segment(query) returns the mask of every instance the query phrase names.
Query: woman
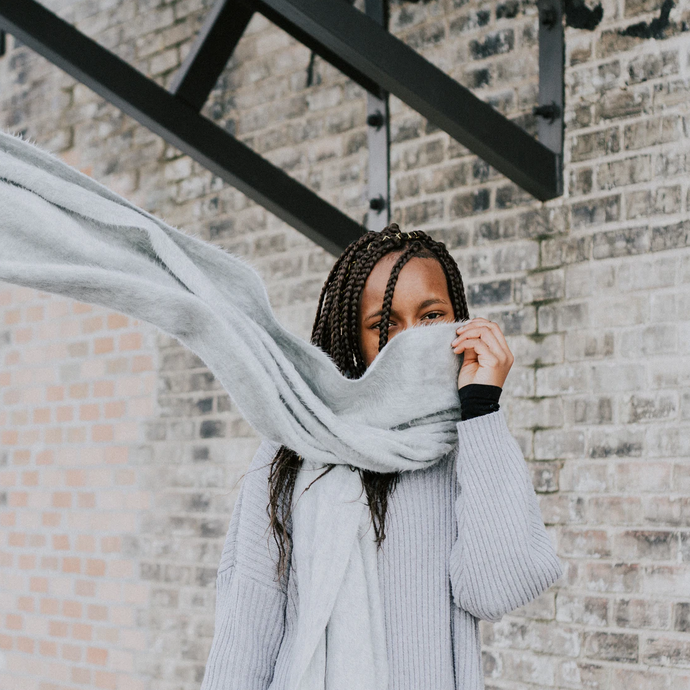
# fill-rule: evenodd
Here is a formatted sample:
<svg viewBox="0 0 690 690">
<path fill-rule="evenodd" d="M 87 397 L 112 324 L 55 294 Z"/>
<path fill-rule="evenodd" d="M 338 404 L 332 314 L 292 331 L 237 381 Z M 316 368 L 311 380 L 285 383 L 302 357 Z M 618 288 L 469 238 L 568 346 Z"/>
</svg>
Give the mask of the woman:
<svg viewBox="0 0 690 690">
<path fill-rule="evenodd" d="M 252 463 L 233 514 L 218 573 L 216 632 L 203 685 L 204 690 L 324 690 L 480 689 L 483 685 L 477 620 L 494 620 L 535 598 L 561 576 L 561 567 L 546 533 L 524 458 L 495 401 L 513 360 L 498 325 L 481 318 L 465 323 L 467 309 L 458 268 L 443 246 L 422 233 L 366 233 L 337 260 L 321 295 L 311 344 L 296 337 L 275 320 L 261 279 L 247 262 L 177 230 L 31 144 L 0 132 L 0 280 L 105 306 L 153 324 L 181 341 L 205 362 L 264 441 Z"/>
<path fill-rule="evenodd" d="M 514 359 L 498 324 L 479 317 L 465 322 L 450 345 L 463 359 L 457 382 L 463 412 L 457 425 L 458 447 L 432 467 L 408 472 L 378 473 L 358 468 L 376 536 L 378 579 L 383 603 L 390 690 L 477 690 L 484 688 L 478 620 L 498 621 L 507 613 L 537 597 L 562 575 L 561 565 L 547 536 L 522 452 L 509 431 L 497 400 Z M 266 440 L 260 446 L 245 477 L 231 520 L 217 575 L 216 630 L 201 690 L 277 690 L 288 687 L 289 662 L 298 613 L 300 567 L 290 550 L 295 479 L 302 459 L 287 447 Z M 340 371 L 352 379 L 361 377 L 388 341 L 407 328 L 427 322 L 467 320 L 468 315 L 462 280 L 456 264 L 443 245 L 422 232 L 401 233 L 395 223 L 380 233 L 367 233 L 349 246 L 335 263 L 322 290 L 311 340 L 330 355 Z"/>
</svg>

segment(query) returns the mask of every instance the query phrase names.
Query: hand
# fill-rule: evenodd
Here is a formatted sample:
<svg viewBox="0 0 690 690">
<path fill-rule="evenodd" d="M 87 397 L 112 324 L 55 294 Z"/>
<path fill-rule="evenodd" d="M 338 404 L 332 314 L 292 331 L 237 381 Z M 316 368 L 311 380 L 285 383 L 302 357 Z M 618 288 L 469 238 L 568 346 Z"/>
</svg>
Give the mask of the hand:
<svg viewBox="0 0 690 690">
<path fill-rule="evenodd" d="M 498 324 L 481 317 L 475 317 L 457 329 L 458 337 L 450 344 L 456 354 L 464 353 L 463 361 L 458 378 L 458 390 L 467 384 L 476 383 L 494 385 L 502 387 L 514 361 L 514 357 Z"/>
</svg>

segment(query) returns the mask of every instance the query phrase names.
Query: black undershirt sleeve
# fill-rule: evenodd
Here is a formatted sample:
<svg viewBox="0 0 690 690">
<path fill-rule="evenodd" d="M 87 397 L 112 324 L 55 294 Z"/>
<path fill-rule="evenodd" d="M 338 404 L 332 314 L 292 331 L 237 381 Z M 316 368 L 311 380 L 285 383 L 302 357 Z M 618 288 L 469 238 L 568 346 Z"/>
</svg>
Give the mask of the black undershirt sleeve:
<svg viewBox="0 0 690 690">
<path fill-rule="evenodd" d="M 461 403 L 461 421 L 493 412 L 497 411 L 500 407 L 499 400 L 502 390 L 499 386 L 484 384 L 467 384 L 458 390 Z"/>
</svg>

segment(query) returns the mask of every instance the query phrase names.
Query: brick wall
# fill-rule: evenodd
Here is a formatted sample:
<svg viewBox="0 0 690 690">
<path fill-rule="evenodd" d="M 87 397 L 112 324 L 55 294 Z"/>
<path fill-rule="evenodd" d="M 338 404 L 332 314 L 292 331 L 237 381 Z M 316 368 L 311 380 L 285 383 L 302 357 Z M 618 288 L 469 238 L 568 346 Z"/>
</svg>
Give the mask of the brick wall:
<svg viewBox="0 0 690 690">
<path fill-rule="evenodd" d="M 681 690 L 690 688 L 690 265 L 688 102 L 690 83 L 687 5 L 677 4 L 661 39 L 641 39 L 620 34 L 627 26 L 659 17 L 659 0 L 605 0 L 603 22 L 594 32 L 566 29 L 566 194 L 541 205 L 396 99 L 392 99 L 392 187 L 395 219 L 407 229 L 422 228 L 448 244 L 463 273 L 472 315 L 498 321 L 516 358 L 501 404 L 529 463 L 545 521 L 567 571 L 561 581 L 533 603 L 493 625 L 482 622 L 487 689 Z M 0 689 L 73 690 L 81 688 L 191 690 L 199 686 L 213 633 L 214 575 L 239 482 L 259 441 L 199 360 L 155 329 L 106 310 L 4 285 L 0 291 L 0 502 Z M 331 256 L 40 58 L 10 41 L 10 52 L 0 60 L 0 126 L 22 132 L 150 212 L 249 259 L 263 276 L 278 317 L 293 331 L 307 338 Z M 310 52 L 256 16 L 203 112 L 359 221 L 366 210 L 366 101 L 362 91 L 317 57 L 312 87 L 306 84 Z M 391 31 L 532 133 L 537 90 L 537 10 L 532 2 L 448 0 L 414 3 L 392 0 Z M 168 84 L 211 3 L 200 0 L 46 0 L 45 4 L 164 86 Z"/>
</svg>

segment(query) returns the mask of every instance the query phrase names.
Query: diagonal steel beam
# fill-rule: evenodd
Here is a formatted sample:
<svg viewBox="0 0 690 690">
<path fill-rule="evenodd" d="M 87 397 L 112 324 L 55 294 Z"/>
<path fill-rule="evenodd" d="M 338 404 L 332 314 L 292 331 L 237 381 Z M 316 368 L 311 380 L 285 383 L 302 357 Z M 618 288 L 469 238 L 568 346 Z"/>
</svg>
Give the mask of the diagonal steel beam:
<svg viewBox="0 0 690 690">
<path fill-rule="evenodd" d="M 562 195 L 562 170 L 561 157 L 535 139 L 518 126 L 426 60 L 363 13 L 341 0 L 252 0 L 252 5 L 274 23 L 302 41 L 311 40 L 310 47 L 327 59 L 329 54 L 363 74 L 385 91 L 392 93 L 534 196 L 543 201 Z"/>
<path fill-rule="evenodd" d="M 252 0 L 217 0 L 207 15 L 203 25 L 187 57 L 173 80 L 170 91 L 180 97 L 198 110 L 202 108 L 208 96 L 243 34 L 255 10 Z M 290 25 L 290 33 L 302 43 L 316 52 L 357 83 L 370 92 L 378 95 L 381 91 L 380 87 L 371 79 L 297 27 Z"/>
<path fill-rule="evenodd" d="M 201 110 L 244 32 L 254 13 L 253 9 L 236 0 L 219 0 L 207 15 L 203 24 L 185 60 L 173 79 L 169 90 L 174 95 L 185 101 L 197 111 Z"/>
<path fill-rule="evenodd" d="M 364 228 L 304 186 L 270 163 L 182 101 L 63 20 L 33 0 L 0 0 L 0 29 L 5 30 L 142 124 L 336 256 L 351 242 L 363 234 Z"/>
</svg>

